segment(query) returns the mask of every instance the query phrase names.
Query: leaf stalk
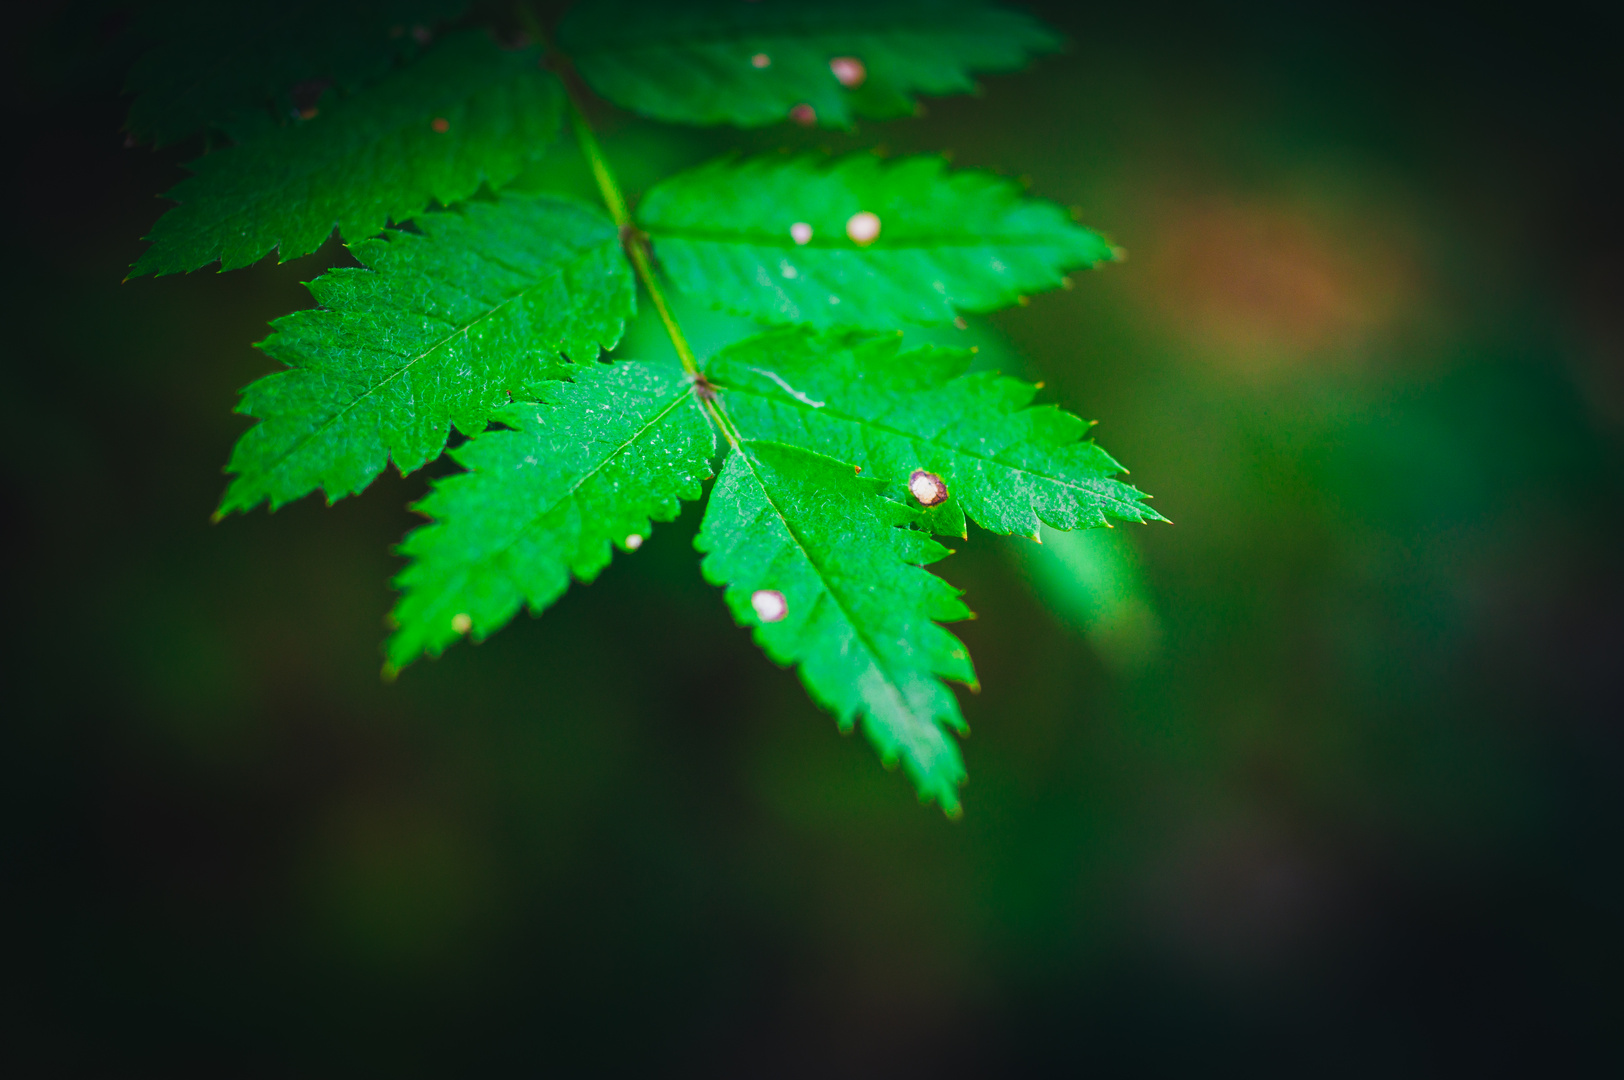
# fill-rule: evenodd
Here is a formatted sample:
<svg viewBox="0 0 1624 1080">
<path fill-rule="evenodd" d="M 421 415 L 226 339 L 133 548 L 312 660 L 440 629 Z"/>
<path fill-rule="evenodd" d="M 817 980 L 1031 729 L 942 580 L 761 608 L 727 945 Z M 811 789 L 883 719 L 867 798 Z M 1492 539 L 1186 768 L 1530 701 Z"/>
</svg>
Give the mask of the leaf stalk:
<svg viewBox="0 0 1624 1080">
<path fill-rule="evenodd" d="M 623 249 L 656 309 L 685 371 L 694 382 L 696 397 L 707 414 L 735 448 L 741 440 L 737 430 L 725 413 L 714 389 L 701 372 L 697 357 L 672 311 L 656 274 L 647 235 L 636 226 L 627 201 L 568 78 L 561 77 L 571 121 L 579 146 L 590 167 L 601 196 L 620 234 Z M 517 13 L 528 34 L 549 52 L 557 55 L 529 4 L 521 2 L 517 6 Z"/>
</svg>

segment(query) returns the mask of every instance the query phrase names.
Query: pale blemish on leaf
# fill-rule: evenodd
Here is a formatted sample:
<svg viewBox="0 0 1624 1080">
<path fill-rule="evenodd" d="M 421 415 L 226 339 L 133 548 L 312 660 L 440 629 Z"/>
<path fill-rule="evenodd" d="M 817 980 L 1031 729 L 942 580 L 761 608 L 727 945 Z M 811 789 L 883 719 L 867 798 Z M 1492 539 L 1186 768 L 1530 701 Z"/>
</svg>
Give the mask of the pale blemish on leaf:
<svg viewBox="0 0 1624 1080">
<path fill-rule="evenodd" d="M 873 243 L 881 233 L 881 221 L 877 215 L 869 211 L 860 211 L 847 220 L 846 231 L 849 238 L 860 247 L 865 247 Z"/>
<path fill-rule="evenodd" d="M 764 623 L 773 623 L 781 621 L 787 616 L 787 602 L 781 591 L 764 589 L 755 591 L 751 598 L 752 607 L 760 621 Z"/>
<path fill-rule="evenodd" d="M 860 59 L 853 57 L 837 57 L 830 60 L 830 69 L 840 83 L 848 89 L 854 89 L 862 85 L 866 78 L 866 67 Z"/>
<path fill-rule="evenodd" d="M 910 475 L 908 486 L 910 492 L 921 505 L 928 508 L 938 505 L 948 499 L 948 489 L 946 483 L 939 475 L 919 468 Z"/>
</svg>

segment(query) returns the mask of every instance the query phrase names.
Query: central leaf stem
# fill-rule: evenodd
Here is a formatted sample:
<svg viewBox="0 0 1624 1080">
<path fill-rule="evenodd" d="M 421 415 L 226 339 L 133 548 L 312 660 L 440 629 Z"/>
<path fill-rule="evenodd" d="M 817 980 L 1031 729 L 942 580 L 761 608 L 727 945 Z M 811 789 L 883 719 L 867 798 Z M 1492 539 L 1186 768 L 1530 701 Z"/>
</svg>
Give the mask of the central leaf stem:
<svg viewBox="0 0 1624 1080">
<path fill-rule="evenodd" d="M 634 223 L 628 205 L 596 137 L 566 81 L 566 93 L 572 121 L 580 146 L 589 163 L 603 199 L 620 233 L 623 248 L 659 315 L 684 369 L 694 382 L 698 401 L 733 446 L 740 441 L 738 433 L 723 409 L 714 389 L 700 370 L 696 356 L 671 309 L 655 272 L 647 237 Z"/>
<path fill-rule="evenodd" d="M 577 142 L 588 162 L 602 198 L 619 232 L 623 248 L 662 321 L 683 368 L 694 382 L 696 397 L 707 414 L 734 447 L 741 441 L 738 431 L 727 416 L 713 386 L 701 372 L 696 355 L 677 321 L 655 272 L 647 235 L 637 228 L 624 195 L 597 138 L 577 100 L 575 90 L 568 77 L 559 73 Z M 530 6 L 522 2 L 516 6 L 519 18 L 532 38 L 547 48 L 549 43 Z"/>
</svg>

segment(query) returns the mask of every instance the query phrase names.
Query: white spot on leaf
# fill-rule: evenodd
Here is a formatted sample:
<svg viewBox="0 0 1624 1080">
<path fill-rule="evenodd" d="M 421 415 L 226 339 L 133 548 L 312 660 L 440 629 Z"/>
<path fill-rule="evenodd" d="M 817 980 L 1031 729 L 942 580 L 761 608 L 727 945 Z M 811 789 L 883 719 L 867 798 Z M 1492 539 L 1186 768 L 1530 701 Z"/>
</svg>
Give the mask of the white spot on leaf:
<svg viewBox="0 0 1624 1080">
<path fill-rule="evenodd" d="M 636 551 L 641 547 L 644 541 L 644 537 L 638 534 L 634 533 L 628 535 L 624 541 L 624 546 L 631 551 Z"/>
<path fill-rule="evenodd" d="M 769 67 L 772 61 L 769 55 L 764 53 L 758 53 L 751 57 L 751 64 L 758 69 L 763 69 Z"/>
<path fill-rule="evenodd" d="M 791 237 L 797 245 L 803 246 L 811 241 L 813 234 L 813 229 L 810 224 L 803 222 L 795 222 L 790 229 Z"/>
<path fill-rule="evenodd" d="M 881 221 L 877 215 L 868 211 L 860 211 L 847 220 L 846 229 L 848 237 L 859 246 L 866 246 L 874 242 L 881 233 Z"/>
<path fill-rule="evenodd" d="M 758 590 L 752 594 L 751 604 L 759 620 L 764 623 L 771 623 L 781 621 L 787 616 L 787 602 L 783 594 L 776 590 Z"/>
<path fill-rule="evenodd" d="M 922 506 L 931 507 L 940 504 L 948 498 L 948 487 L 939 475 L 920 469 L 911 474 L 908 485 L 910 493 Z"/>
<path fill-rule="evenodd" d="M 853 57 L 836 57 L 830 60 L 830 69 L 837 79 L 844 87 L 851 88 L 859 87 L 866 79 L 866 67 L 860 59 Z"/>
<path fill-rule="evenodd" d="M 453 631 L 460 635 L 465 635 L 471 630 L 472 624 L 471 617 L 466 613 L 457 613 L 451 620 L 451 627 Z"/>
</svg>

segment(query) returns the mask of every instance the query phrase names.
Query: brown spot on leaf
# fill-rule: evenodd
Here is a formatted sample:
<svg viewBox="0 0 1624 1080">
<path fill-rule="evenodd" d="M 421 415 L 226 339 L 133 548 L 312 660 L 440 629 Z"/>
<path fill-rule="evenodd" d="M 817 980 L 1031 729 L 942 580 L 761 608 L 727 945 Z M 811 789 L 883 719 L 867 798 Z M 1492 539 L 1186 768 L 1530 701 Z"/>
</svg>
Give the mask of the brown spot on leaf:
<svg viewBox="0 0 1624 1080">
<path fill-rule="evenodd" d="M 944 480 L 937 474 L 921 469 L 913 472 L 909 478 L 908 487 L 911 494 L 924 507 L 933 507 L 945 501 L 948 497 L 948 489 Z"/>
<path fill-rule="evenodd" d="M 840 83 L 846 88 L 854 89 L 862 85 L 866 78 L 866 67 L 860 59 L 853 57 L 836 57 L 830 60 L 830 69 Z"/>
</svg>

